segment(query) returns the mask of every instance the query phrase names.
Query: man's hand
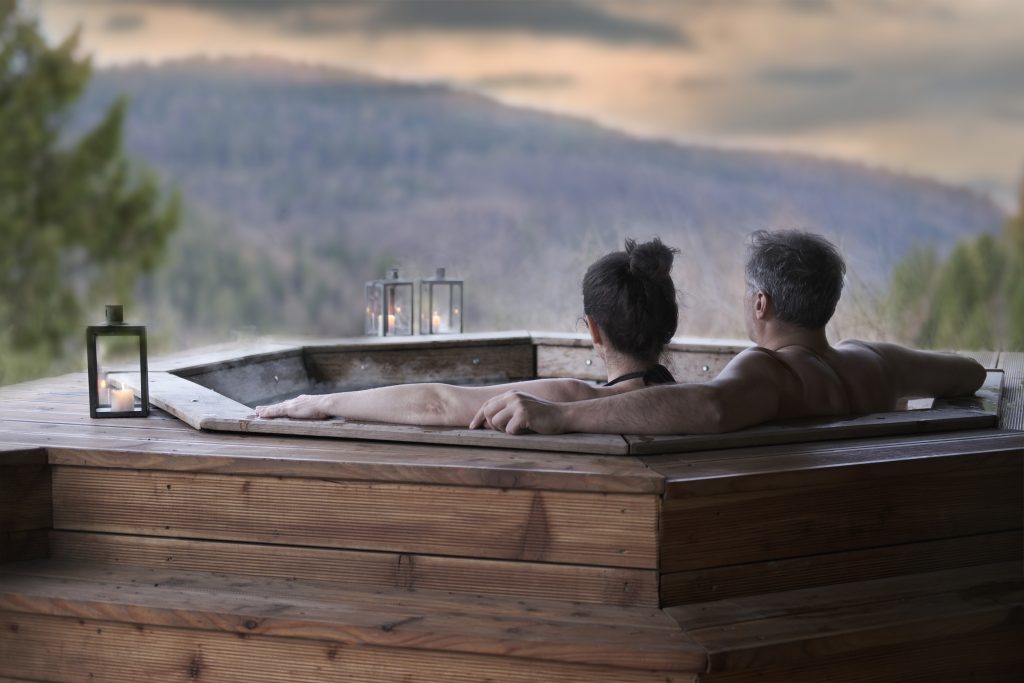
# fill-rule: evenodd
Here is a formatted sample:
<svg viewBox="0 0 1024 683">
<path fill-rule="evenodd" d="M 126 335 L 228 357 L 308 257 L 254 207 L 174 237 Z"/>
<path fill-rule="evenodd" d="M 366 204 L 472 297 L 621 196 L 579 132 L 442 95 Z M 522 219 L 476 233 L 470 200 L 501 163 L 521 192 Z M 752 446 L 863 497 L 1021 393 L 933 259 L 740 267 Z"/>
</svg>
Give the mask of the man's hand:
<svg viewBox="0 0 1024 683">
<path fill-rule="evenodd" d="M 267 406 L 257 406 L 255 410 L 258 417 L 263 418 L 285 417 L 309 419 L 325 419 L 333 416 L 323 408 L 323 397 L 316 395 L 301 395 L 287 401 Z"/>
<path fill-rule="evenodd" d="M 512 434 L 520 434 L 532 432 L 540 434 L 556 434 L 565 431 L 562 418 L 562 404 L 547 401 L 531 394 L 515 391 L 510 391 L 487 400 L 480 408 L 469 425 L 471 429 L 487 428 Z"/>
</svg>

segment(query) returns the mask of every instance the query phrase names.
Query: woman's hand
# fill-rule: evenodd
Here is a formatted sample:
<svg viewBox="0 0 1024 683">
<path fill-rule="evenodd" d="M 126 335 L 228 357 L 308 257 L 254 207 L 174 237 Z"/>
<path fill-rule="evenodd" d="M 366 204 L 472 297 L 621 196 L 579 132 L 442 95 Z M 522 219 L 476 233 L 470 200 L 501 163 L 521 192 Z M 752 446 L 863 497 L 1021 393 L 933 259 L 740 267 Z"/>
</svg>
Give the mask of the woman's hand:
<svg viewBox="0 0 1024 683">
<path fill-rule="evenodd" d="M 255 410 L 258 417 L 263 418 L 286 417 L 308 419 L 324 419 L 332 417 L 332 414 L 325 409 L 324 395 L 301 395 L 292 399 L 279 403 L 267 406 L 257 406 Z"/>
</svg>

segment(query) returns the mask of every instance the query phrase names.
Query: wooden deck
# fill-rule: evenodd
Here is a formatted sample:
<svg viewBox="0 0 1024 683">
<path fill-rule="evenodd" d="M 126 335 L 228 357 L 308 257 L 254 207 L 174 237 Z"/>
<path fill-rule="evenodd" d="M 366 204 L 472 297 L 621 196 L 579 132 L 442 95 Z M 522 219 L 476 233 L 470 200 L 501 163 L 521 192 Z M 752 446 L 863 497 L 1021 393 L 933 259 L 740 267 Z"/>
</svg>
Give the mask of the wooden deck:
<svg viewBox="0 0 1024 683">
<path fill-rule="evenodd" d="M 381 681 L 404 680 L 509 681 L 801 681 L 1018 680 L 1024 675 L 1022 549 L 1024 429 L 1024 354 L 978 354 L 1006 375 L 999 428 L 630 456 L 592 455 L 507 448 L 340 440 L 198 431 L 158 409 L 147 419 L 90 420 L 82 374 L 0 388 L 0 680 L 39 681 Z"/>
</svg>

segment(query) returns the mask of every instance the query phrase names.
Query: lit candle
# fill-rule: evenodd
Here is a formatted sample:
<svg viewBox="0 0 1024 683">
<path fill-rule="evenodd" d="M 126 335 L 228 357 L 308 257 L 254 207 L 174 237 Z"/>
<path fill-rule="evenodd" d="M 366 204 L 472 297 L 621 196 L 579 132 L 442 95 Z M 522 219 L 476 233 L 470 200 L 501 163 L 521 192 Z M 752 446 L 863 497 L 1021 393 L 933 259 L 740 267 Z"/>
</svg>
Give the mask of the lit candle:
<svg viewBox="0 0 1024 683">
<path fill-rule="evenodd" d="M 395 314 L 388 314 L 387 319 L 388 317 L 388 331 L 395 331 L 396 318 Z"/>
<path fill-rule="evenodd" d="M 110 398 L 109 395 L 109 388 L 107 380 L 104 378 L 100 378 L 97 380 L 98 396 L 98 404 L 103 405 L 109 403 Z"/>
<path fill-rule="evenodd" d="M 435 311 L 432 316 L 432 331 L 441 331 L 442 321 L 441 317 L 438 312 Z"/>
<path fill-rule="evenodd" d="M 129 388 L 124 388 L 120 389 L 111 389 L 111 410 L 114 412 L 124 412 L 133 411 L 135 406 L 134 391 Z"/>
</svg>

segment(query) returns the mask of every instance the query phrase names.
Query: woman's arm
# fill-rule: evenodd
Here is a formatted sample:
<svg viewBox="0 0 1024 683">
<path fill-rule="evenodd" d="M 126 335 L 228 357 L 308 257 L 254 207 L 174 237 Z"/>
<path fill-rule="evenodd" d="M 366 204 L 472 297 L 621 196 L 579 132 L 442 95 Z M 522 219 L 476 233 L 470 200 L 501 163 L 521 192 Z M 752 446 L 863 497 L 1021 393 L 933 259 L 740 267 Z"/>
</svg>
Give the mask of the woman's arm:
<svg viewBox="0 0 1024 683">
<path fill-rule="evenodd" d="M 335 417 L 426 426 L 467 426 L 484 402 L 511 390 L 527 393 L 549 401 L 570 402 L 589 399 L 602 395 L 599 388 L 580 380 L 570 379 L 543 379 L 489 386 L 468 387 L 434 383 L 397 385 L 357 391 L 318 395 L 305 395 L 280 403 L 256 408 L 257 415 L 262 418 L 285 417 L 316 419 Z"/>
</svg>

